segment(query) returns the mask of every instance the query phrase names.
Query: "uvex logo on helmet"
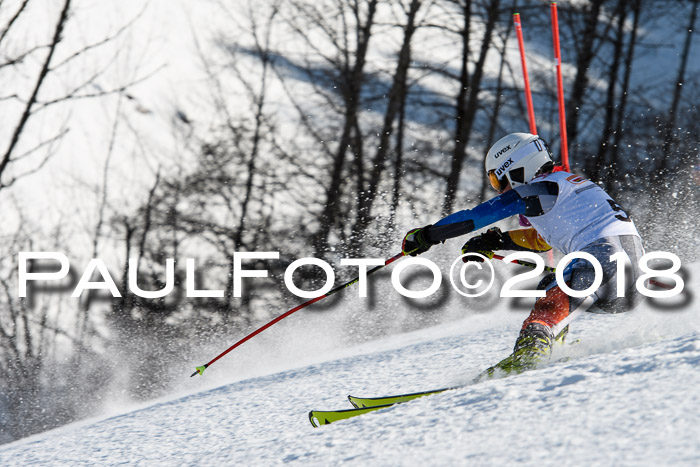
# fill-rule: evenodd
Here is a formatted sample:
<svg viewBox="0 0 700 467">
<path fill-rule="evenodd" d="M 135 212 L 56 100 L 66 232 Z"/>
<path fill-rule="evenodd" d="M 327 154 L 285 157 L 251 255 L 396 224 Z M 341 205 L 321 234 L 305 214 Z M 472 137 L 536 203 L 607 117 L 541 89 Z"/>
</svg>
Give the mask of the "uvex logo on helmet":
<svg viewBox="0 0 700 467">
<path fill-rule="evenodd" d="M 506 170 L 509 166 L 513 164 L 512 157 L 511 157 L 500 166 L 495 172 L 496 176 L 500 179 L 502 175 L 506 172 Z"/>
<path fill-rule="evenodd" d="M 494 157 L 496 159 L 511 149 L 511 146 L 509 145 L 505 147 L 497 152 Z"/>
</svg>

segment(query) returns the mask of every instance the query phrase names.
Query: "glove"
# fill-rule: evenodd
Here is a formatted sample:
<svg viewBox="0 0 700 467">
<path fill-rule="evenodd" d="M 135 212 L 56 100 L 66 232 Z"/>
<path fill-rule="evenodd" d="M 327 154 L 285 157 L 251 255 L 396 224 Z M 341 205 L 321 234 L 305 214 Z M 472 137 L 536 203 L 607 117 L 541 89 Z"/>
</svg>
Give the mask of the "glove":
<svg viewBox="0 0 700 467">
<path fill-rule="evenodd" d="M 428 235 L 427 228 L 433 225 L 427 225 L 427 226 L 410 230 L 404 237 L 402 245 L 402 251 L 404 255 L 416 256 L 429 250 L 432 246 L 439 242 L 433 242 Z"/>
<path fill-rule="evenodd" d="M 492 259 L 494 254 L 494 250 L 504 249 L 505 244 L 504 233 L 497 227 L 493 227 L 484 233 L 470 239 L 462 246 L 462 254 L 471 253 L 479 253 Z M 466 263 L 470 261 L 483 262 L 483 260 L 475 256 L 462 257 L 462 261 Z"/>
</svg>

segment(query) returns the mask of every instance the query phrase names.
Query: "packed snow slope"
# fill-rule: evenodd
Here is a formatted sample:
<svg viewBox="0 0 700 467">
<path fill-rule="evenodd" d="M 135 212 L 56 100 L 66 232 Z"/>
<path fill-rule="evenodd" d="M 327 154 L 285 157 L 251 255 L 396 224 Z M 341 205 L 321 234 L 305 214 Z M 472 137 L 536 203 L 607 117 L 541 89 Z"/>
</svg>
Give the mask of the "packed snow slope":
<svg viewBox="0 0 700 467">
<path fill-rule="evenodd" d="M 647 302 L 633 312 L 616 315 L 587 314 L 573 322 L 568 344 L 556 350 L 557 363 L 516 376 L 466 386 L 323 427 L 311 428 L 307 411 L 350 408 L 346 395 L 381 396 L 468 383 L 478 372 L 508 354 L 524 315 L 504 308 L 429 329 L 386 338 L 344 350 L 344 355 L 319 356 L 315 363 L 241 381 L 108 417 L 74 424 L 0 447 L 0 465 L 269 465 L 283 463 L 311 465 L 512 465 L 516 463 L 555 465 L 700 465 L 700 306 L 691 291 L 698 290 L 700 268 L 693 266 L 694 277 L 685 284 L 690 293 L 684 306 L 664 311 Z M 214 365 L 200 380 L 213 377 Z"/>
</svg>

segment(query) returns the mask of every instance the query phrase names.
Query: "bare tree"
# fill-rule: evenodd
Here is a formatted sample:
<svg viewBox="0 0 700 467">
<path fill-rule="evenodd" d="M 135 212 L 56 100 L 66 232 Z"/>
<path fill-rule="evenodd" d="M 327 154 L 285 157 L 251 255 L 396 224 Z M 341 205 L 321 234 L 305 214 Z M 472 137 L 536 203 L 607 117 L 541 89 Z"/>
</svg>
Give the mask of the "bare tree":
<svg viewBox="0 0 700 467">
<path fill-rule="evenodd" d="M 690 51 L 691 43 L 698 11 L 699 0 L 693 0 L 690 3 L 691 10 L 686 31 L 683 48 L 681 53 L 677 77 L 676 77 L 674 90 L 671 104 L 668 113 L 668 118 L 664 130 L 663 155 L 657 167 L 657 172 L 662 176 L 669 167 L 669 162 L 670 156 L 673 150 L 673 145 L 676 138 L 676 123 L 679 105 L 684 82 L 686 78 L 686 72 L 688 61 L 690 57 Z"/>
<path fill-rule="evenodd" d="M 7 121 L 13 121 L 0 148 L 0 191 L 7 221 L 0 235 L 0 248 L 3 252 L 0 279 L 0 366 L 6 370 L 1 386 L 3 395 L 10 398 L 0 402 L 10 426 L 1 431 L 12 439 L 54 427 L 86 415 L 100 403 L 97 395 L 109 382 L 111 368 L 94 350 L 105 343 L 104 337 L 95 329 L 87 326 L 88 316 L 63 297 L 70 280 L 57 287 L 35 288 L 28 298 L 17 298 L 17 251 L 41 250 L 70 252 L 71 244 L 65 218 L 55 227 L 31 222 L 20 207 L 13 214 L 8 207 L 16 195 L 10 187 L 22 178 L 40 171 L 57 152 L 57 147 L 70 129 L 71 119 L 58 116 L 58 125 L 48 127 L 48 137 L 34 124 L 63 113 L 68 114 L 73 100 L 93 99 L 116 94 L 128 97 L 127 89 L 145 77 L 110 89 L 100 87 L 98 82 L 108 71 L 113 62 L 89 72 L 77 69 L 77 63 L 99 63 L 99 54 L 128 31 L 144 10 L 116 30 L 87 45 L 70 49 L 68 44 L 76 38 L 74 1 L 65 0 L 55 5 L 55 17 L 48 16 L 52 24 L 44 38 L 35 43 L 28 39 L 41 27 L 37 12 L 46 17 L 45 5 L 31 0 L 22 0 L 0 28 L 0 78 L 7 84 L 0 93 L 0 107 Z M 102 231 L 99 227 L 95 236 L 94 251 Z M 14 224 L 18 226 L 15 233 L 4 235 Z M 30 268 L 43 268 L 44 264 L 32 262 Z M 55 109 L 57 113 L 49 114 L 48 109 Z M 67 88 L 55 85 L 59 82 Z"/>
<path fill-rule="evenodd" d="M 31 236 L 36 227 L 20 216 L 19 228 L 8 237 L 2 237 L 0 263 L 0 367 L 3 377 L 0 381 L 0 410 L 3 414 L 0 443 L 7 442 L 64 424 L 86 415 L 100 403 L 97 394 L 108 384 L 110 369 L 92 346 L 105 341 L 97 334 L 78 336 L 70 324 L 75 322 L 77 316 L 62 295 L 74 281 L 75 275 L 56 286 L 28 284 L 26 299 L 18 297 L 18 251 L 32 251 L 38 249 L 55 249 L 55 245 L 66 243 L 59 229 L 54 229 L 53 238 L 41 241 Z M 54 270 L 55 265 L 32 260 L 27 267 L 29 272 Z"/>
<path fill-rule="evenodd" d="M 596 55 L 596 41 L 599 37 L 598 28 L 600 21 L 600 12 L 605 0 L 592 0 L 583 5 L 583 21 L 582 28 L 578 27 L 579 18 L 575 9 L 563 9 L 563 18 L 567 19 L 566 23 L 572 31 L 572 36 L 576 38 L 574 45 L 576 53 L 576 74 L 569 94 L 566 120 L 568 142 L 572 146 L 576 144 L 578 136 L 579 120 L 585 98 L 585 94 L 588 87 L 589 74 L 591 65 Z"/>
<path fill-rule="evenodd" d="M 500 51 L 500 62 L 495 91 L 495 100 L 492 107 L 492 111 L 486 143 L 486 147 L 490 147 L 495 141 L 495 136 L 498 125 L 499 117 L 501 108 L 504 89 L 503 80 L 503 75 L 506 64 L 506 49 L 512 28 L 508 28 L 501 36 L 502 44 Z M 487 177 L 482 177 L 482 179 L 479 197 L 481 201 L 485 200 L 488 181 Z M 484 153 L 484 160 L 486 157 L 486 153 Z"/>
<path fill-rule="evenodd" d="M 622 84 L 620 91 L 620 97 L 615 119 L 616 123 L 612 144 L 609 150 L 612 163 L 610 169 L 609 176 L 606 181 L 606 190 L 615 196 L 618 184 L 617 181 L 619 176 L 622 172 L 623 162 L 619 158 L 621 142 L 626 129 L 626 115 L 628 96 L 630 89 L 630 80 L 632 73 L 632 65 L 635 54 L 639 27 L 642 0 L 633 0 L 632 5 L 633 23 L 629 38 L 623 66 L 624 66 L 624 74 Z"/>
<path fill-rule="evenodd" d="M 65 0 L 62 4 L 54 25 L 52 34 L 47 44 L 29 45 L 25 49 L 14 53 L 0 64 L 0 74 L 20 72 L 28 74 L 35 73 L 31 86 L 27 89 L 22 89 L 23 80 L 16 80 L 17 86 L 10 95 L 0 95 L 0 103 L 7 104 L 9 113 L 10 103 L 20 102 L 21 109 L 7 142 L 0 155 L 0 190 L 13 185 L 16 181 L 41 169 L 55 153 L 55 144 L 69 132 L 67 121 L 51 137 L 39 141 L 32 147 L 21 152 L 22 147 L 20 143 L 29 123 L 42 112 L 59 104 L 64 104 L 72 100 L 94 98 L 116 93 L 121 93 L 146 77 L 122 85 L 115 89 L 104 89 L 96 85 L 96 81 L 105 69 L 84 77 L 78 77 L 70 90 L 64 94 L 45 97 L 43 92 L 50 78 L 69 66 L 79 57 L 91 53 L 112 42 L 126 31 L 142 15 L 143 11 L 112 34 L 92 44 L 87 45 L 68 54 L 66 58 L 58 62 L 54 58 L 66 35 L 72 33 L 67 28 L 71 19 L 72 5 L 71 0 Z M 24 0 L 0 31 L 0 45 L 9 40 L 11 36 L 19 36 L 26 32 L 18 26 L 20 18 L 29 14 L 30 0 Z M 20 67 L 35 60 L 40 63 L 38 70 L 26 69 Z M 26 161 L 43 149 L 44 155 L 37 161 L 32 159 L 28 165 Z M 94 84 L 100 91 L 88 93 L 87 88 Z M 23 168 L 20 173 L 13 169 L 21 160 Z M 46 54 L 40 55 L 45 48 Z"/>
<path fill-rule="evenodd" d="M 328 234 L 338 219 L 340 195 L 343 183 L 342 175 L 345 168 L 346 155 L 351 144 L 353 132 L 357 129 L 358 114 L 364 82 L 366 60 L 378 1 L 374 0 L 366 1 L 366 11 L 363 18 L 363 2 L 356 0 L 349 3 L 354 24 L 354 47 L 350 45 L 349 37 L 345 36 L 341 41 L 334 42 L 338 48 L 336 57 L 327 59 L 336 69 L 338 73 L 340 93 L 343 105 L 343 117 L 342 130 L 333 159 L 329 180 L 327 184 L 323 210 L 320 216 L 320 227 L 314 238 L 313 244 L 317 255 L 323 255 L 327 249 Z M 333 41 L 335 33 L 327 30 L 321 22 L 314 20 L 315 24 L 329 35 Z M 320 17 L 304 7 L 300 9 L 309 13 L 312 19 Z M 345 13 L 339 10 L 338 14 L 345 20 Z M 344 33 L 350 35 L 353 31 L 347 29 Z M 359 148 L 356 155 L 361 155 Z"/>
<path fill-rule="evenodd" d="M 411 42 L 416 29 L 416 15 L 421 5 L 421 0 L 412 0 L 406 13 L 406 22 L 403 28 L 403 39 L 397 62 L 392 84 L 387 95 L 387 101 L 378 146 L 371 163 L 367 185 L 358 194 L 359 198 L 357 220 L 353 229 L 353 238 L 356 243 L 354 250 L 358 252 L 358 245 L 362 240 L 372 217 L 372 208 L 376 198 L 380 180 L 391 151 L 391 138 L 395 121 L 407 96 L 407 78 L 411 57 Z"/>
<path fill-rule="evenodd" d="M 462 50 L 459 83 L 460 89 L 456 102 L 456 119 L 455 142 L 442 210 L 444 216 L 449 214 L 453 209 L 463 165 L 467 155 L 466 150 L 471 134 L 478 106 L 478 101 L 485 62 L 491 43 L 493 33 L 499 13 L 500 0 L 492 0 L 486 4 L 486 22 L 478 58 L 471 77 L 468 72 L 470 49 L 469 41 L 471 22 L 471 1 L 467 0 L 461 5 L 463 9 L 464 23 L 462 31 Z"/>
<path fill-rule="evenodd" d="M 617 104 L 616 88 L 618 87 L 618 75 L 623 52 L 627 11 L 627 0 L 618 0 L 615 15 L 617 18 L 617 26 L 613 42 L 612 62 L 611 62 L 607 81 L 608 83 L 605 107 L 605 117 L 603 125 L 603 130 L 596 156 L 589 159 L 590 163 L 586 172 L 592 180 L 599 181 L 603 173 L 606 180 L 610 178 L 610 172 L 608 156 L 610 149 L 614 123 L 615 111 Z"/>
<path fill-rule="evenodd" d="M 27 122 L 32 114 L 32 111 L 37 101 L 39 92 L 50 70 L 52 59 L 55 51 L 62 38 L 63 31 L 68 18 L 71 4 L 71 0 L 65 0 L 54 30 L 53 36 L 49 45 L 49 49 L 41 67 L 30 95 L 25 105 L 18 122 L 12 134 L 10 141 L 0 159 L 0 190 L 4 187 L 11 185 L 19 178 L 16 176 L 7 181 L 3 182 L 3 175 L 8 166 L 12 161 L 13 154 Z M 25 9 L 28 2 L 24 1 L 15 16 L 14 15 L 5 28 L 1 37 L 4 39 L 16 20 L 22 13 Z"/>
</svg>

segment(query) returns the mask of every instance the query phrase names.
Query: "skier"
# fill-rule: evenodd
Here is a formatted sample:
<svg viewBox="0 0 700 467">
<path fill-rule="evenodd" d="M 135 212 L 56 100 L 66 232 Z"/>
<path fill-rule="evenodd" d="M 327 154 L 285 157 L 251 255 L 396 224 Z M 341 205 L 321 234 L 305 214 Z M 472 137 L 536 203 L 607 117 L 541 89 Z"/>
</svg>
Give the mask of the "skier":
<svg viewBox="0 0 700 467">
<path fill-rule="evenodd" d="M 591 254 L 602 266 L 602 283 L 591 296 L 580 298 L 567 295 L 558 285 L 554 274 L 550 274 L 540 282 L 538 289 L 546 291 L 546 296 L 537 299 L 533 309 L 523 324 L 511 355 L 486 371 L 486 375 L 491 376 L 498 370 L 508 373 L 518 373 L 534 367 L 549 356 L 554 342 L 563 340 L 568 330 L 568 317 L 575 311 L 595 310 L 599 312 L 614 313 L 629 310 L 641 300 L 634 283 L 640 274 L 638 267 L 639 260 L 644 253 L 640 235 L 627 213 L 598 185 L 577 175 L 563 171 L 556 171 L 546 142 L 538 136 L 527 133 L 513 133 L 502 138 L 488 151 L 485 162 L 486 176 L 499 195 L 473 208 L 452 214 L 431 225 L 411 230 L 404 237 L 402 248 L 403 254 L 414 256 L 426 252 L 435 244 L 485 227 L 519 213 L 531 224 L 531 228 L 502 232 L 497 226 L 469 239 L 462 248 L 462 254 L 477 252 L 491 258 L 496 250 L 547 251 L 553 247 L 564 253 L 583 252 Z M 577 291 L 588 289 L 594 282 L 595 268 L 587 259 L 575 259 L 566 266 L 563 276 L 568 286 Z M 624 252 L 630 260 L 631 273 L 626 273 L 624 297 L 617 297 L 617 262 L 610 257 L 619 252 Z M 476 256 L 465 256 L 464 261 L 483 261 Z"/>
</svg>

